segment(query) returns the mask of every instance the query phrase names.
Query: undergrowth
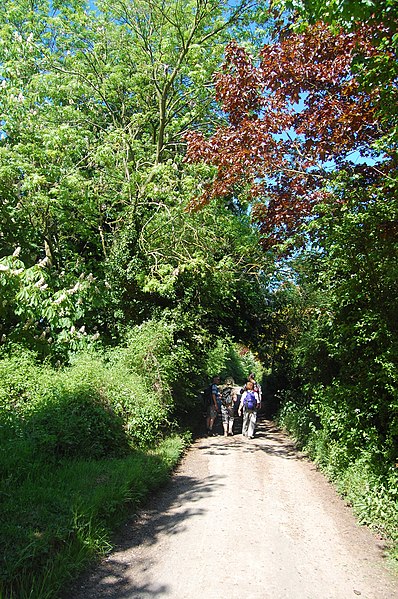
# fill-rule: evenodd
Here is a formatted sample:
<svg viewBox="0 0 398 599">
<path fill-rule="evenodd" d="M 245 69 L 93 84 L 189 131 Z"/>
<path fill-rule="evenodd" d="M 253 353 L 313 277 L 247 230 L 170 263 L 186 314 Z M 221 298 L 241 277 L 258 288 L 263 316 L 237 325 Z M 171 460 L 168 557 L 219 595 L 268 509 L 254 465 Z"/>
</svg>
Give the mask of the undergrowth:
<svg viewBox="0 0 398 599">
<path fill-rule="evenodd" d="M 133 450 L 123 458 L 103 459 L 95 461 L 65 460 L 51 464 L 39 460 L 33 464 L 17 488 L 7 491 L 7 485 L 2 485 L 2 516 L 0 528 L 3 549 L 1 559 L 0 598 L 5 599 L 54 599 L 63 587 L 91 560 L 107 553 L 112 547 L 112 532 L 126 516 L 127 511 L 134 511 L 145 499 L 149 493 L 166 482 L 172 469 L 179 460 L 185 444 L 181 436 L 165 439 L 154 451 Z"/>
<path fill-rule="evenodd" d="M 300 448 L 304 450 L 334 484 L 338 491 L 352 507 L 359 523 L 368 526 L 388 542 L 388 555 L 392 560 L 396 569 L 398 565 L 398 468 L 392 463 L 388 466 L 370 442 L 367 447 L 356 452 L 333 435 L 330 427 L 322 426 L 310 406 L 299 406 L 292 401 L 285 401 L 278 417 L 278 422 L 295 440 Z"/>
<path fill-rule="evenodd" d="M 151 388 L 150 383 L 131 369 L 113 352 L 112 356 L 92 352 L 75 356 L 68 367 L 60 369 L 36 362 L 34 354 L 19 348 L 0 358 L 0 598 L 5 599 L 54 599 L 65 584 L 92 559 L 107 552 L 111 546 L 111 533 L 128 510 L 134 510 L 152 490 L 164 483 L 180 456 L 187 441 L 183 436 L 175 434 L 169 418 L 170 393 L 166 385 L 161 389 Z"/>
</svg>

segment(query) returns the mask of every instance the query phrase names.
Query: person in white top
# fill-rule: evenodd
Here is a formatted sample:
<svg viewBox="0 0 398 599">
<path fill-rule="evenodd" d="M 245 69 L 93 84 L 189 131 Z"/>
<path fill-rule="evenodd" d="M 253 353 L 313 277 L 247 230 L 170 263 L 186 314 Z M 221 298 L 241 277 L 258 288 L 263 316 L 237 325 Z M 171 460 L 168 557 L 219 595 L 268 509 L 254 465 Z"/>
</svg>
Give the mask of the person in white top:
<svg viewBox="0 0 398 599">
<path fill-rule="evenodd" d="M 257 416 L 257 410 L 260 406 L 260 400 L 258 392 L 254 390 L 254 383 L 250 380 L 245 384 L 245 389 L 241 397 L 238 411 L 239 417 L 243 413 L 243 417 L 242 434 L 250 439 L 254 437 L 255 428 Z"/>
</svg>

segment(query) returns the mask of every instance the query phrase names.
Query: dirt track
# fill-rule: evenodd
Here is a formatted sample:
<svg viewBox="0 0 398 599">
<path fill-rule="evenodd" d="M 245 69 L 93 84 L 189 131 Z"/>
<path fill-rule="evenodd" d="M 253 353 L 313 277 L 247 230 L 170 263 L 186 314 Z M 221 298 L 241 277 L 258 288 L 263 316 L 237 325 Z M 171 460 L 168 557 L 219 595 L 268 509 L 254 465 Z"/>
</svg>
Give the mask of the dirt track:
<svg viewBox="0 0 398 599">
<path fill-rule="evenodd" d="M 384 543 L 365 528 L 357 526 L 350 510 L 314 466 L 296 451 L 291 442 L 267 420 L 258 424 L 255 440 L 247 440 L 240 435 L 224 438 L 220 436 L 198 440 L 189 451 L 172 480 L 139 516 L 126 524 L 121 533 L 117 549 L 90 574 L 78 581 L 74 589 L 68 592 L 66 599 L 148 599 L 158 597 L 174 599 L 345 599 L 360 596 L 364 599 L 396 599 L 398 595 L 398 580 L 388 571 L 383 553 Z"/>
</svg>

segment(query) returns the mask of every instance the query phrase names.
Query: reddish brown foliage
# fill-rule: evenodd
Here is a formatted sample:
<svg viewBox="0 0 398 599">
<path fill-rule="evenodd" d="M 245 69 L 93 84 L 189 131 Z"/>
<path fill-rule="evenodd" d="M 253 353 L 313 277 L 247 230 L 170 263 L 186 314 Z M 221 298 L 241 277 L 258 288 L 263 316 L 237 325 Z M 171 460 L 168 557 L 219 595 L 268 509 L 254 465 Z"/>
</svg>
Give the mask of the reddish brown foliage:
<svg viewBox="0 0 398 599">
<path fill-rule="evenodd" d="M 375 109 L 376 97 L 362 91 L 352 70 L 353 59 L 358 55 L 370 57 L 375 51 L 371 43 L 372 31 L 364 26 L 355 32 L 334 34 L 322 23 L 318 23 L 302 34 L 292 34 L 276 44 L 263 47 L 259 64 L 254 64 L 253 58 L 235 42 L 229 44 L 223 69 L 216 76 L 217 99 L 228 118 L 229 124 L 218 129 L 209 140 L 200 133 L 191 131 L 186 137 L 188 142 L 187 161 L 203 161 L 217 168 L 216 177 L 201 197 L 192 201 L 191 208 L 196 209 L 216 197 L 232 196 L 243 188 L 254 203 L 253 216 L 260 224 L 268 245 L 297 230 L 310 213 L 314 205 L 325 197 L 321 190 L 326 176 L 322 162 L 329 160 L 342 161 L 352 151 L 366 149 L 376 136 L 378 126 Z"/>
</svg>

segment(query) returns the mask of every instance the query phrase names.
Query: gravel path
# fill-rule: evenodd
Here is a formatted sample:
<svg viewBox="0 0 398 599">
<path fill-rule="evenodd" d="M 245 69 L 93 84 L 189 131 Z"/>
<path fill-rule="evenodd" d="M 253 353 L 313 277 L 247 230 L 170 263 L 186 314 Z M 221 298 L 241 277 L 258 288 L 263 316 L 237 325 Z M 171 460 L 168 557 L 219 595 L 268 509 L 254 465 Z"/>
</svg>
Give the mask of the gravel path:
<svg viewBox="0 0 398 599">
<path fill-rule="evenodd" d="M 384 556 L 385 544 L 367 529 L 356 524 L 351 512 L 314 465 L 297 452 L 290 440 L 269 421 L 264 420 L 258 424 L 255 440 L 248 440 L 240 435 L 226 438 L 220 436 L 197 440 L 189 451 L 171 481 L 137 517 L 126 523 L 120 534 L 115 551 L 95 569 L 77 581 L 74 588 L 68 591 L 65 599 L 152 599 L 156 597 L 175 599 L 333 599 L 348 599 L 360 596 L 364 599 L 398 599 L 398 579 L 389 571 Z"/>
</svg>

